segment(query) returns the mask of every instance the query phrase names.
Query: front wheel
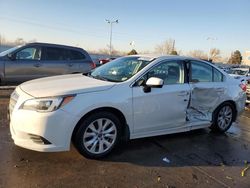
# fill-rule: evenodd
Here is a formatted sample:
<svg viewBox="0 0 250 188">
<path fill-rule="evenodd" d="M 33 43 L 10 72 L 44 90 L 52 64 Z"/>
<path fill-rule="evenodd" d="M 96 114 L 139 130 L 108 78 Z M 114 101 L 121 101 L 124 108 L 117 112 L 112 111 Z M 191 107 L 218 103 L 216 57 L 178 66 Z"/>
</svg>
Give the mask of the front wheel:
<svg viewBox="0 0 250 188">
<path fill-rule="evenodd" d="M 214 113 L 214 119 L 213 123 L 211 127 L 211 129 L 216 131 L 218 132 L 222 132 L 222 133 L 228 130 L 231 126 L 233 122 L 234 118 L 236 114 L 234 106 L 230 103 L 223 103 Z"/>
<path fill-rule="evenodd" d="M 88 158 L 96 159 L 101 158 L 109 154 L 118 143 L 120 136 L 120 130 L 121 124 L 118 118 L 113 114 L 109 112 L 99 112 L 92 114 L 85 119 L 82 123 L 76 134 L 74 139 L 74 143 L 79 152 L 84 156 Z"/>
</svg>

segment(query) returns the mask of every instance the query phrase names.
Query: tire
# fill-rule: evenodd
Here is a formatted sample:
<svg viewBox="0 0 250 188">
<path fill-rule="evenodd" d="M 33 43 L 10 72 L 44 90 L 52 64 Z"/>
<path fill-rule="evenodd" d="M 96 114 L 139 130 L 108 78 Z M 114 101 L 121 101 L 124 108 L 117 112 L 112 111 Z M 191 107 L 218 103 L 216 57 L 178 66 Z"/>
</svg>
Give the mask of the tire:
<svg viewBox="0 0 250 188">
<path fill-rule="evenodd" d="M 113 114 L 109 112 L 101 111 L 103 112 L 97 112 L 92 114 L 82 121 L 82 122 L 73 139 L 74 144 L 80 154 L 81 154 L 87 158 L 93 159 L 97 159 L 102 158 L 106 156 L 117 146 L 120 141 L 121 135 L 121 127 L 122 125 L 118 118 Z"/>
<path fill-rule="evenodd" d="M 215 111 L 213 115 L 213 123 L 210 128 L 214 131 L 222 133 L 226 132 L 231 126 L 234 120 L 236 115 L 236 111 L 234 106 L 230 103 L 226 102 L 219 106 Z"/>
</svg>

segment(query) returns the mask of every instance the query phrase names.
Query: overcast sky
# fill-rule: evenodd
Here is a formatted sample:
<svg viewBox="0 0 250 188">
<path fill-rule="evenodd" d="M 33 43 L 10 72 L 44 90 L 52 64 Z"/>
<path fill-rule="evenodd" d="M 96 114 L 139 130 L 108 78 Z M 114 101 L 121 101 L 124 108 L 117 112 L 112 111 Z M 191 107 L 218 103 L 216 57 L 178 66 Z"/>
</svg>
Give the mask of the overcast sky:
<svg viewBox="0 0 250 188">
<path fill-rule="evenodd" d="M 110 28 L 104 19 L 119 20 L 119 23 L 114 25 L 113 30 L 113 44 L 116 49 L 123 51 L 128 51 L 131 49 L 130 42 L 134 40 L 134 48 L 139 51 L 153 51 L 156 45 L 169 38 L 175 39 L 177 49 L 186 52 L 197 49 L 208 51 L 210 45 L 220 49 L 225 56 L 238 48 L 242 53 L 250 49 L 250 0 L 153 0 L 82 0 L 45 0 L 41 1 L 35 0 L 0 0 L 0 35 L 10 40 L 20 37 L 26 40 L 36 39 L 38 41 L 74 45 L 78 45 L 88 50 L 97 50 L 106 47 L 109 42 L 109 38 Z M 206 39 L 209 37 L 218 38 L 211 43 Z"/>
</svg>

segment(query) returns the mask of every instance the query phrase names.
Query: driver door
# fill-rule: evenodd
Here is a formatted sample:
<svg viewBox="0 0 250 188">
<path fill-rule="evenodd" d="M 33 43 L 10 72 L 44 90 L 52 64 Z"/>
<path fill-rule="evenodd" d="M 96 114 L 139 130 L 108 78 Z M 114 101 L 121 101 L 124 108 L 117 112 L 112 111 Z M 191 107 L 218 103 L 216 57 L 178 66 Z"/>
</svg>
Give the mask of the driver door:
<svg viewBox="0 0 250 188">
<path fill-rule="evenodd" d="M 9 61 L 6 61 L 5 66 L 5 76 L 6 82 L 22 82 L 33 79 L 38 78 L 43 76 L 40 71 L 41 63 L 40 59 L 41 57 L 41 47 L 31 46 L 24 48 L 17 52 L 13 55 L 13 59 Z"/>
<path fill-rule="evenodd" d="M 134 134 L 137 137 L 148 135 L 149 136 L 158 135 L 166 133 L 167 131 L 171 131 L 175 132 L 175 130 L 185 127 L 186 117 L 186 113 L 190 92 L 190 88 L 188 83 L 184 83 L 184 72 L 183 63 L 178 61 L 165 61 L 152 68 L 137 82 L 145 81 L 151 77 L 156 77 L 161 78 L 164 82 L 163 88 L 151 88 L 151 91 L 145 93 L 142 86 L 135 85 L 132 90 L 133 92 Z"/>
</svg>

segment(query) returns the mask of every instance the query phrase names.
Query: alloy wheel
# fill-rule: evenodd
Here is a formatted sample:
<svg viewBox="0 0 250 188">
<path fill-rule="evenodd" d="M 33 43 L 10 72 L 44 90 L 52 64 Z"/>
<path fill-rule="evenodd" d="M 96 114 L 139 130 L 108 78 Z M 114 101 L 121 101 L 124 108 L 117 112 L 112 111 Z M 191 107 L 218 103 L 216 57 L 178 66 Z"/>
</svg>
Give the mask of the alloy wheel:
<svg viewBox="0 0 250 188">
<path fill-rule="evenodd" d="M 228 126 L 230 126 L 233 116 L 233 112 L 231 107 L 229 106 L 225 106 L 221 108 L 218 114 L 218 116 L 217 123 L 220 128 L 220 129 L 224 130 L 227 129 Z"/>
<path fill-rule="evenodd" d="M 88 151 L 89 152 L 93 154 L 101 154 L 105 152 L 111 148 L 114 144 L 117 136 L 117 130 L 116 126 L 110 119 L 104 118 L 99 118 L 94 121 L 88 125 L 84 133 L 83 138 L 83 143 L 85 147 Z"/>
</svg>

